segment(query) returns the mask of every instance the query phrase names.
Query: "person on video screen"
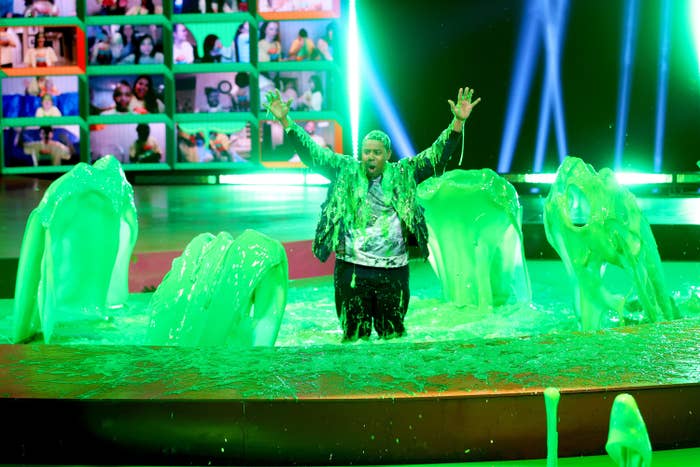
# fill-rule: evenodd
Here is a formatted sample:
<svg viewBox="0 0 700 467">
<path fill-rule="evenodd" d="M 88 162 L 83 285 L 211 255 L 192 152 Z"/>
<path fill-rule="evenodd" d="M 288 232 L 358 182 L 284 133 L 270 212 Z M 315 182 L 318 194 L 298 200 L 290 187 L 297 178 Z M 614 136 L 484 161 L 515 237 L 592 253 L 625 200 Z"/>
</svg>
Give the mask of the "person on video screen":
<svg viewBox="0 0 700 467">
<path fill-rule="evenodd" d="M 189 64 L 194 62 L 194 48 L 188 39 L 188 30 L 186 26 L 180 22 L 174 25 L 173 36 L 173 64 Z"/>
<path fill-rule="evenodd" d="M 158 97 L 151 77 L 147 75 L 141 75 L 136 78 L 132 87 L 132 97 L 129 106 L 131 112 L 140 114 L 155 113 L 163 113 L 165 108 L 164 103 Z"/>
<path fill-rule="evenodd" d="M 162 152 L 158 144 L 157 140 L 150 135 L 150 126 L 145 123 L 141 123 L 136 126 L 137 138 L 130 147 L 129 154 L 129 158 L 132 163 L 156 163 L 161 162 Z"/>
<path fill-rule="evenodd" d="M 114 106 L 101 112 L 102 115 L 126 114 L 131 113 L 130 105 L 133 95 L 131 87 L 127 81 L 121 80 L 115 87 L 113 93 Z"/>
<path fill-rule="evenodd" d="M 2 68 L 12 68 L 14 64 L 19 62 L 18 56 L 21 56 L 19 38 L 13 28 L 0 26 L 0 60 Z"/>
<path fill-rule="evenodd" d="M 46 45 L 46 39 L 44 33 L 41 32 L 35 35 L 35 47 L 28 49 L 24 60 L 26 65 L 30 67 L 50 67 L 55 65 L 58 59 L 53 48 Z"/>
<path fill-rule="evenodd" d="M 54 99 L 52 95 L 46 92 L 41 99 L 41 106 L 36 109 L 35 116 L 38 117 L 58 117 L 63 116 L 59 108 L 54 105 Z"/>
<path fill-rule="evenodd" d="M 149 34 L 144 34 L 139 37 L 133 53 L 125 57 L 121 60 L 120 64 L 160 64 L 164 63 L 164 55 L 156 49 L 153 37 Z"/>
<path fill-rule="evenodd" d="M 39 141 L 32 141 L 23 143 L 23 149 L 25 153 L 31 156 L 34 166 L 43 165 L 49 165 L 58 166 L 62 164 L 62 161 L 69 161 L 71 158 L 71 151 L 68 146 L 54 139 L 54 129 L 50 126 L 42 126 L 39 130 Z"/>
<path fill-rule="evenodd" d="M 275 21 L 263 22 L 260 28 L 260 38 L 258 42 L 258 59 L 260 62 L 279 61 L 281 60 L 281 52 L 282 48 L 279 33 L 279 23 Z"/>
</svg>

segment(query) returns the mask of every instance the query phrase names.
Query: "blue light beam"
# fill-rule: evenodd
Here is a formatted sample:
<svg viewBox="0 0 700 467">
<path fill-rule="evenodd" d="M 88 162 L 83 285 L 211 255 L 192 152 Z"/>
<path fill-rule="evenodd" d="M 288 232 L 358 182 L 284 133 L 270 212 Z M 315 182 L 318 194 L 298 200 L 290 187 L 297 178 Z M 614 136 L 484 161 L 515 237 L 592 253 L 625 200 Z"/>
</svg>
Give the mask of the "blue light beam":
<svg viewBox="0 0 700 467">
<path fill-rule="evenodd" d="M 623 51 L 621 59 L 621 72 L 622 74 L 619 87 L 617 119 L 614 159 L 613 166 L 615 170 L 620 170 L 622 166 L 622 158 L 626 136 L 629 107 L 630 84 L 632 76 L 632 65 L 635 49 L 635 40 L 637 24 L 637 20 L 638 0 L 626 0 L 626 7 Z"/>
<path fill-rule="evenodd" d="M 506 113 L 506 118 L 502 138 L 497 169 L 498 173 L 506 173 L 510 171 L 516 143 L 522 122 L 524 108 L 527 101 L 534 71 L 534 65 L 537 59 L 538 50 L 536 46 L 538 14 L 535 2 L 530 2 L 528 11 L 523 15 L 517 43 L 516 60 L 513 72 Z"/>
<path fill-rule="evenodd" d="M 408 155 L 415 155 L 416 153 L 408 135 L 388 92 L 380 81 L 379 77 L 370 60 L 366 58 L 363 61 L 365 71 L 363 75 L 368 86 L 373 99 L 379 109 L 380 118 L 388 133 L 392 141 L 393 151 L 398 158 L 402 158 Z"/>
<path fill-rule="evenodd" d="M 654 154 L 654 172 L 660 173 L 662 169 L 663 153 L 663 147 L 665 131 L 665 125 L 666 105 L 668 85 L 668 59 L 669 47 L 670 25 L 671 13 L 670 15 L 671 0 L 663 0 L 662 8 L 659 68 L 658 72 L 657 107 L 655 131 Z"/>
<path fill-rule="evenodd" d="M 559 160 L 560 164 L 568 153 L 567 146 L 560 73 L 561 44 L 566 26 L 568 7 L 568 0 L 552 0 L 556 2 L 553 12 L 549 4 L 550 0 L 540 0 L 543 23 L 542 30 L 546 53 L 546 68 L 540 105 L 540 112 L 533 169 L 535 173 L 541 172 L 544 164 L 544 155 L 549 132 L 549 125 L 553 107 L 554 111 L 554 122 L 557 139 Z"/>
</svg>

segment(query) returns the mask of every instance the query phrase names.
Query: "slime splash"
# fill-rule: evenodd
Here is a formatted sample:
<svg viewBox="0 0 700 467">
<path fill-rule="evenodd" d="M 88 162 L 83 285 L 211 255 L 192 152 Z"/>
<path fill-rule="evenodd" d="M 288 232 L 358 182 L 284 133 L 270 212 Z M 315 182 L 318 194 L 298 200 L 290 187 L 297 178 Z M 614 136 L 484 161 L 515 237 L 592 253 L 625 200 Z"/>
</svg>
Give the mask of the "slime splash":
<svg viewBox="0 0 700 467">
<path fill-rule="evenodd" d="M 529 303 L 532 297 L 531 286 L 524 255 L 522 228 L 522 210 L 517 193 L 510 183 L 490 169 L 476 170 L 452 170 L 439 177 L 432 177 L 418 186 L 418 197 L 425 211 L 429 237 L 430 263 L 441 282 L 445 299 L 459 306 L 473 305 L 481 308 L 513 303 Z"/>
<path fill-rule="evenodd" d="M 261 346 L 274 346 L 286 306 L 288 281 L 288 266 L 286 253 L 280 242 L 255 231 L 248 229 L 235 239 L 228 232 L 222 232 L 215 236 L 210 233 L 200 234 L 189 243 L 181 256 L 173 260 L 172 267 L 156 290 L 150 302 L 151 318 L 147 336 L 147 344 L 154 345 L 208 346 L 225 345 L 240 347 Z"/>
<path fill-rule="evenodd" d="M 635 198 L 626 188 L 619 186 L 612 171 L 604 168 L 598 173 L 579 158 L 567 157 L 558 169 L 557 176 L 545 201 L 543 214 L 546 237 L 563 261 L 575 288 L 575 305 L 584 330 L 593 330 L 617 324 L 628 324 L 634 320 L 626 317 L 625 311 L 640 308 L 643 316 L 639 321 L 652 322 L 677 318 L 678 312 L 666 290 L 663 271 L 656 243 L 649 224 L 639 208 Z M 606 269 L 610 265 L 617 266 L 625 272 L 631 283 L 631 290 L 625 295 L 611 291 L 604 282 Z"/>
<path fill-rule="evenodd" d="M 123 306 L 128 298 L 128 276 L 129 260 L 138 235 L 138 226 L 132 186 L 128 183 L 118 159 L 108 155 L 91 165 L 79 163 L 49 186 L 38 206 L 31 212 L 27 222 L 20 251 L 14 305 L 13 342 L 25 342 L 41 330 L 45 343 L 50 343 L 56 321 L 75 311 L 100 313 L 107 308 Z"/>
<path fill-rule="evenodd" d="M 620 394 L 615 398 L 611 412 L 608 439 L 605 448 L 607 452 L 619 467 L 650 467 L 652 462 L 652 450 L 646 426 L 633 397 L 628 394 Z"/>
</svg>

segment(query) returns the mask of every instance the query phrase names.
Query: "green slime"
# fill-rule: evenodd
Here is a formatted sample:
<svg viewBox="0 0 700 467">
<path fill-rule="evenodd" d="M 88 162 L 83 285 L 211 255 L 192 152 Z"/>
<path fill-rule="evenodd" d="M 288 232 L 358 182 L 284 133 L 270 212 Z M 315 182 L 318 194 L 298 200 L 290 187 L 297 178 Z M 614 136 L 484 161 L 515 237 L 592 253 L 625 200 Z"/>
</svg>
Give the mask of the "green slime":
<svg viewBox="0 0 700 467">
<path fill-rule="evenodd" d="M 549 387 L 544 392 L 546 412 L 547 440 L 547 467 L 557 467 L 558 463 L 558 442 L 557 419 L 557 411 L 560 395 L 558 389 Z"/>
<path fill-rule="evenodd" d="M 246 230 L 235 239 L 228 232 L 222 232 L 215 236 L 210 233 L 199 234 L 189 243 L 180 257 L 173 260 L 172 266 L 155 292 L 149 304 L 151 318 L 146 342 L 151 345 L 207 346 L 224 345 L 239 347 L 262 346 L 274 346 L 286 307 L 288 280 L 288 263 L 285 250 L 280 242 L 253 230 Z"/>
<path fill-rule="evenodd" d="M 652 460 L 652 450 L 646 426 L 633 397 L 628 394 L 620 394 L 615 398 L 611 412 L 610 424 L 608 438 L 605 448 L 607 452 L 619 467 L 650 467 Z"/>
<path fill-rule="evenodd" d="M 611 170 L 604 168 L 598 173 L 588 164 L 576 157 L 567 157 L 558 169 L 557 176 L 545 201 L 543 215 L 546 237 L 563 261 L 575 288 L 575 307 L 579 315 L 583 330 L 594 330 L 608 326 L 615 321 L 625 325 L 625 306 L 632 307 L 633 295 L 624 296 L 612 292 L 604 285 L 604 275 L 607 265 L 614 265 L 624 270 L 630 279 L 644 316 L 644 321 L 651 322 L 678 318 L 679 314 L 666 290 L 665 282 L 657 247 L 653 234 L 633 195 L 625 188 L 620 186 Z"/>
<path fill-rule="evenodd" d="M 45 343 L 50 343 L 56 321 L 66 314 L 74 311 L 103 313 L 107 308 L 123 306 L 128 298 L 128 280 L 129 262 L 138 234 L 138 226 L 132 186 L 128 183 L 118 160 L 110 155 L 99 159 L 93 166 L 81 162 L 57 179 L 48 187 L 40 203 L 29 215 L 20 251 L 14 305 L 13 342 L 27 341 L 41 330 Z"/>
<path fill-rule="evenodd" d="M 476 170 L 454 170 L 427 180 L 418 186 L 419 201 L 424 208 L 429 237 L 430 264 L 441 282 L 445 299 L 460 307 L 469 305 L 484 308 L 503 305 L 509 303 L 528 303 L 532 300 L 531 286 L 524 254 L 522 228 L 522 210 L 516 190 L 509 182 L 490 169 Z"/>
</svg>

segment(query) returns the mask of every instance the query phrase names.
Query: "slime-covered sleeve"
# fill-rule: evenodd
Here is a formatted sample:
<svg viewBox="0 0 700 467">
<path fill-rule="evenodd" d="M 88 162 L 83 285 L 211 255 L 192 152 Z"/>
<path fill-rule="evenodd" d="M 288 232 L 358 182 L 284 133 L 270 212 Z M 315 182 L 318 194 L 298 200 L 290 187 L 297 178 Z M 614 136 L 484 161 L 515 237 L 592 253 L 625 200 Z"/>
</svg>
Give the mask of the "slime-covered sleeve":
<svg viewBox="0 0 700 467">
<path fill-rule="evenodd" d="M 334 179 L 341 168 L 355 160 L 352 156 L 335 153 L 331 149 L 323 147 L 316 143 L 304 129 L 294 122 L 290 122 L 289 126 L 285 131 L 303 163 L 316 172 L 318 172 L 332 179 Z"/>
<path fill-rule="evenodd" d="M 452 122 L 449 127 L 442 131 L 432 145 L 412 158 L 403 159 L 408 163 L 414 167 L 416 183 L 420 183 L 430 177 L 442 174 L 448 162 L 461 138 L 462 134 L 453 130 Z"/>
</svg>

